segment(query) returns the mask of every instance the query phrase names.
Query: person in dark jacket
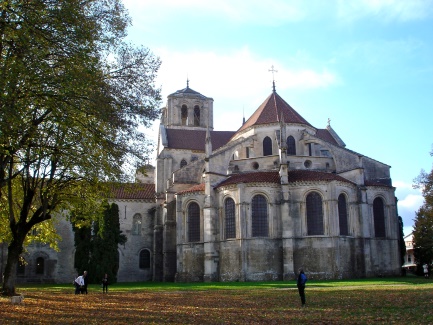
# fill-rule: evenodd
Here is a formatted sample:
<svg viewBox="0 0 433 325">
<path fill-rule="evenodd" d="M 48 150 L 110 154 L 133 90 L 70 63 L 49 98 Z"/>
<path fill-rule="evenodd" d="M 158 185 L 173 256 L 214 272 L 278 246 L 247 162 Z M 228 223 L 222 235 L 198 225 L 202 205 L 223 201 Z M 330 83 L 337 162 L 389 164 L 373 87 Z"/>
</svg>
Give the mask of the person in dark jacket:
<svg viewBox="0 0 433 325">
<path fill-rule="evenodd" d="M 106 292 L 104 293 L 108 293 L 108 277 L 107 273 L 106 273 L 103 278 L 102 281 L 102 285 L 103 293 Z"/>
<path fill-rule="evenodd" d="M 82 286 L 81 293 L 84 294 L 88 294 L 88 289 L 87 291 L 88 283 L 88 278 L 87 271 L 84 271 L 83 273 L 83 277 L 84 285 Z"/>
<path fill-rule="evenodd" d="M 300 270 L 299 268 L 299 273 L 297 281 L 297 285 L 299 293 L 301 299 L 302 307 L 304 307 L 306 302 L 305 293 L 305 287 L 307 280 L 307 278 L 302 268 Z"/>
</svg>

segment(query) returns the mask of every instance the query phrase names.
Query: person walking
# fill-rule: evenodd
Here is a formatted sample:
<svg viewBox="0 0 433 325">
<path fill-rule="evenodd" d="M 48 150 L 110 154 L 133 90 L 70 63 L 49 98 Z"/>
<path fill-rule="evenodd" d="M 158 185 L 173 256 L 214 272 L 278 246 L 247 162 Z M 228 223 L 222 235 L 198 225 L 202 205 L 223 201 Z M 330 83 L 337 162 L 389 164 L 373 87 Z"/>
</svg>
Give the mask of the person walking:
<svg viewBox="0 0 433 325">
<path fill-rule="evenodd" d="M 306 302 L 305 293 L 305 288 L 307 280 L 307 278 L 302 268 L 300 270 L 299 268 L 299 273 L 297 281 L 297 285 L 299 294 L 301 299 L 302 307 L 304 307 Z"/>
<path fill-rule="evenodd" d="M 104 293 L 108 293 L 108 277 L 107 273 L 106 273 L 103 278 L 102 281 L 102 285 L 103 293 L 106 292 Z"/>
<path fill-rule="evenodd" d="M 428 265 L 426 262 L 423 266 L 424 277 L 427 278 L 429 277 L 429 273 L 428 275 L 429 271 Z"/>
</svg>

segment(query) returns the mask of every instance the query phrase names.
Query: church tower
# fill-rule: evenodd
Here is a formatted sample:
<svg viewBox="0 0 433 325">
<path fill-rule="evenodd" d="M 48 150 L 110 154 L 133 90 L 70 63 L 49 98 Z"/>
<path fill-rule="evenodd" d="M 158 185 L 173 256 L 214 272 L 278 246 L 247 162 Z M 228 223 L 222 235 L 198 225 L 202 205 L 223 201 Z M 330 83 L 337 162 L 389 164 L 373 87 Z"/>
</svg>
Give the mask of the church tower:
<svg viewBox="0 0 433 325">
<path fill-rule="evenodd" d="M 193 129 L 197 129 L 206 130 L 209 126 L 209 130 L 213 130 L 213 99 L 205 96 L 194 90 L 189 87 L 189 80 L 187 80 L 187 87 L 169 95 L 167 100 L 167 104 L 163 111 L 163 123 L 165 127 L 170 128 Z"/>
</svg>

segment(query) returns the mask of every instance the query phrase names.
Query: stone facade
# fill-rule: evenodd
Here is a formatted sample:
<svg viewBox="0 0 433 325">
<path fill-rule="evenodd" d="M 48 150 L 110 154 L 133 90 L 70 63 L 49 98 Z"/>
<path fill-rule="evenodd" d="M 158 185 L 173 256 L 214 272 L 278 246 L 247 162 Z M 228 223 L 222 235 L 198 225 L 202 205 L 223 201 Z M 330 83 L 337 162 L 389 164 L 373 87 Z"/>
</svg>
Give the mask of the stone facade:
<svg viewBox="0 0 433 325">
<path fill-rule="evenodd" d="M 303 267 L 310 278 L 333 279 L 396 275 L 400 274 L 399 237 L 396 201 L 389 166 L 349 149 L 329 124 L 324 130 L 311 125 L 274 91 L 237 131 L 213 131 L 213 100 L 191 89 L 188 83 L 186 88 L 169 95 L 161 116 L 155 169 L 150 169 L 147 176 L 137 175 L 137 183 L 144 188 L 133 195 L 118 192 L 111 201 L 119 205 L 121 230 L 129 237 L 127 243 L 119 248 L 120 258 L 118 281 L 249 281 L 293 279 L 297 269 Z M 28 268 L 20 279 L 30 281 L 69 282 L 75 275 L 73 264 L 74 250 L 72 228 L 65 219 L 57 225 L 62 238 L 60 253 L 55 252 L 46 247 L 28 247 Z M 44 275 L 34 273 L 34 261 L 42 257 L 45 263 Z"/>
</svg>

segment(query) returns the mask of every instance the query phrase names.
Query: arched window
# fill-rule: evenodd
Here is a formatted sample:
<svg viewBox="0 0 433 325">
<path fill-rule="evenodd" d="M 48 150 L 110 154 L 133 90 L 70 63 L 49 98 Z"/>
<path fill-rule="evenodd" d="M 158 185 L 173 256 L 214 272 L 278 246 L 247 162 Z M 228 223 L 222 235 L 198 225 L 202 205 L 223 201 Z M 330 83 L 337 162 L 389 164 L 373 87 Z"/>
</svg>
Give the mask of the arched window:
<svg viewBox="0 0 433 325">
<path fill-rule="evenodd" d="M 150 268 L 150 252 L 148 249 L 144 249 L 140 251 L 139 258 L 139 268 L 142 269 L 146 269 Z"/>
<path fill-rule="evenodd" d="M 263 143 L 263 156 L 267 156 L 272 155 L 272 140 L 268 136 L 264 138 Z"/>
<path fill-rule="evenodd" d="M 200 209 L 198 204 L 194 202 L 188 205 L 188 238 L 189 242 L 196 242 L 200 241 Z"/>
<path fill-rule="evenodd" d="M 340 194 L 338 198 L 338 203 L 339 223 L 340 235 L 346 236 L 349 234 L 348 231 L 348 220 L 347 207 L 346 198 L 344 194 Z"/>
<path fill-rule="evenodd" d="M 36 268 L 35 273 L 38 274 L 44 274 L 44 263 L 45 261 L 43 257 L 38 257 L 36 260 Z"/>
<path fill-rule="evenodd" d="M 141 230 L 142 218 L 140 214 L 136 213 L 133 217 L 132 232 L 133 235 L 141 235 Z"/>
<path fill-rule="evenodd" d="M 200 110 L 199 106 L 196 105 L 194 108 L 194 126 L 200 126 Z"/>
<path fill-rule="evenodd" d="M 252 237 L 268 237 L 268 219 L 267 202 L 266 198 L 262 195 L 255 195 L 252 200 Z"/>
<path fill-rule="evenodd" d="M 183 125 L 187 125 L 188 114 L 188 110 L 186 105 L 182 105 L 181 110 L 181 124 Z"/>
<path fill-rule="evenodd" d="M 187 161 L 184 159 L 182 159 L 180 164 L 180 168 L 182 168 L 187 165 Z"/>
<path fill-rule="evenodd" d="M 229 198 L 228 197 L 225 201 L 225 238 L 236 238 L 236 232 L 235 213 L 235 203 L 233 199 Z"/>
<path fill-rule="evenodd" d="M 287 139 L 287 154 L 290 155 L 296 155 L 296 147 L 295 140 L 293 136 L 289 136 Z"/>
<path fill-rule="evenodd" d="M 376 198 L 373 202 L 373 207 L 374 225 L 375 237 L 385 237 L 385 224 L 384 205 L 383 200 L 380 198 Z"/>
<path fill-rule="evenodd" d="M 323 235 L 324 233 L 323 218 L 322 199 L 319 193 L 315 192 L 311 192 L 311 193 L 307 195 L 306 201 L 307 219 L 307 231 L 308 235 Z"/>
</svg>

